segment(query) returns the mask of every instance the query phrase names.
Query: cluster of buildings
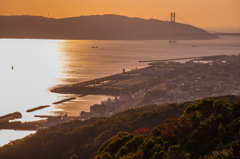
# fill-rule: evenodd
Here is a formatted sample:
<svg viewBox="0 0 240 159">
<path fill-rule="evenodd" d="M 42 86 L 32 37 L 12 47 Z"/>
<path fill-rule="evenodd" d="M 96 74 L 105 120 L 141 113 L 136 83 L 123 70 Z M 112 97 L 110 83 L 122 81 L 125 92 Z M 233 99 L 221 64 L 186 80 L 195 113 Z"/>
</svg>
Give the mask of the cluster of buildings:
<svg viewBox="0 0 240 159">
<path fill-rule="evenodd" d="M 114 99 L 108 98 L 107 100 L 101 101 L 101 104 L 95 104 L 91 106 L 90 107 L 90 112 L 81 111 L 80 116 L 81 119 L 87 119 L 91 117 L 108 117 L 110 112 L 111 112 L 122 106 L 123 103 L 128 101 L 132 99 L 133 97 L 133 96 L 130 91 L 129 93 L 125 94 L 120 94 L 120 95 L 118 98 L 117 95 Z"/>
<path fill-rule="evenodd" d="M 69 118 L 67 114 L 66 113 L 63 115 L 56 116 L 46 115 L 35 115 L 35 117 L 38 117 L 47 119 L 46 122 L 40 125 L 37 125 L 37 130 L 45 129 L 51 126 L 62 123 L 63 122 L 68 122 L 69 120 Z"/>
<path fill-rule="evenodd" d="M 38 126 L 38 130 L 40 129 L 44 129 L 50 126 L 52 126 L 63 122 L 67 122 L 73 120 L 77 120 L 75 119 L 82 120 L 87 119 L 93 117 L 107 117 L 109 116 L 109 112 L 111 112 L 118 108 L 126 101 L 130 100 L 132 97 L 131 93 L 127 94 L 120 94 L 119 98 L 117 97 L 113 98 L 115 99 L 108 98 L 107 100 L 103 101 L 101 101 L 101 104 L 95 104 L 91 106 L 90 107 L 90 112 L 81 111 L 80 116 L 75 117 L 71 116 L 68 116 L 65 112 L 65 115 L 53 116 L 48 116 L 44 115 L 44 116 L 39 115 L 35 115 L 35 117 L 46 118 L 46 123 L 40 126 Z"/>
<path fill-rule="evenodd" d="M 125 80 L 112 84 L 111 86 L 126 88 L 130 88 L 135 85 L 147 83 L 149 81 L 156 79 L 156 77 L 161 77 L 165 79 L 163 83 L 158 83 L 154 86 L 145 90 L 141 90 L 133 94 L 120 95 L 119 100 L 117 97 L 114 99 L 109 99 L 106 101 L 102 101 L 101 104 L 96 104 L 90 107 L 90 112 L 81 112 L 79 117 L 85 118 L 94 117 L 92 116 L 101 117 L 106 117 L 110 114 L 108 113 L 120 108 L 123 102 L 138 98 L 140 93 L 146 93 L 150 91 L 161 90 L 165 92 L 164 95 L 150 101 L 159 104 L 168 102 L 170 103 L 175 102 L 177 103 L 214 96 L 229 95 L 229 94 L 236 95 L 240 95 L 240 55 L 234 55 L 232 56 L 217 56 L 211 60 L 190 60 L 183 63 L 172 61 L 167 63 L 165 62 L 159 62 L 154 64 L 150 67 L 145 68 L 141 69 L 133 69 L 130 73 L 126 73 L 125 70 L 119 76 Z M 169 74 L 174 74 L 171 78 L 167 78 Z M 175 73 L 181 71 L 184 73 Z M 175 77 L 174 73 L 178 74 Z"/>
<path fill-rule="evenodd" d="M 230 95 L 228 94 L 236 95 L 240 95 L 240 53 L 239 55 L 227 56 L 218 56 L 222 58 L 217 58 L 210 61 L 190 60 L 185 63 L 175 62 L 167 62 L 169 63 L 160 62 L 153 64 L 153 66 L 141 69 L 134 69 L 127 73 L 123 69 L 123 73 L 118 75 L 121 80 L 112 82 L 104 87 L 121 87 L 127 89 L 140 84 L 145 84 L 149 81 L 161 78 L 165 80 L 149 88 L 145 88 L 144 90 L 139 90 L 133 94 L 131 92 L 124 94 L 120 94 L 120 96 L 113 99 L 109 98 L 105 101 L 101 101 L 101 104 L 95 104 L 90 107 L 90 112 L 82 111 L 77 119 L 87 119 L 93 117 L 107 117 L 114 112 L 122 111 L 121 107 L 125 107 L 128 108 L 128 106 L 122 106 L 123 104 L 135 99 L 138 100 L 143 98 L 145 93 L 152 91 L 160 90 L 164 91 L 164 94 L 155 99 L 151 100 L 151 103 L 161 104 L 162 103 L 166 103 L 190 101 L 207 97 L 213 96 Z M 65 113 L 65 116 L 52 117 L 48 117 L 46 126 L 50 126 L 56 124 L 70 120 Z M 172 75 L 170 79 L 168 74 Z"/>
<path fill-rule="evenodd" d="M 188 69 L 188 73 L 169 79 L 165 79 L 164 85 L 165 87 L 165 96 L 152 100 L 156 103 L 175 102 L 191 101 L 197 99 L 213 96 L 230 95 L 228 94 L 236 95 L 240 95 L 240 56 L 234 56 L 228 56 L 225 58 L 220 59 L 216 59 L 211 62 L 206 63 L 197 61 L 197 62 L 192 60 L 188 61 L 184 64 L 183 63 L 181 67 Z"/>
</svg>

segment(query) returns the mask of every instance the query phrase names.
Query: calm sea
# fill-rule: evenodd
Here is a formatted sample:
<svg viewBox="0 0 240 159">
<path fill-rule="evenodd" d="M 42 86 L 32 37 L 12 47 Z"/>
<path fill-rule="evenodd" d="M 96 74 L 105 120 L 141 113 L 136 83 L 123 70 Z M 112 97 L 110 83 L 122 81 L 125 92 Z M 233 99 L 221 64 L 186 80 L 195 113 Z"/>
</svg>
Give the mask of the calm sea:
<svg viewBox="0 0 240 159">
<path fill-rule="evenodd" d="M 168 41 L 158 40 L 154 41 L 150 40 L 138 41 L 117 41 L 77 40 L 50 40 L 28 39 L 0 39 L 0 116 L 17 111 L 23 114 L 21 121 L 28 121 L 39 120 L 39 118 L 35 118 L 34 115 L 47 115 L 52 114 L 57 111 L 61 111 L 68 112 L 69 115 L 78 115 L 82 111 L 89 111 L 89 106 L 95 103 L 97 104 L 109 97 L 107 96 L 95 96 L 91 95 L 74 100 L 70 102 L 57 105 L 53 105 L 52 103 L 68 97 L 75 97 L 75 95 L 62 95 L 48 92 L 50 88 L 59 85 L 74 83 L 80 82 L 122 72 L 123 67 L 127 71 L 133 68 L 139 68 L 147 66 L 147 63 L 139 63 L 138 60 L 157 60 L 186 57 L 216 55 L 236 55 L 240 53 L 240 36 L 222 36 L 221 38 L 213 40 L 178 41 L 174 44 L 168 43 Z M 50 105 L 50 107 L 30 113 L 25 112 L 28 109 L 42 105 Z M 6 136 L 5 131 L 0 131 L 0 136 Z M 193 45 L 198 45 L 198 47 L 190 47 Z M 91 48 L 96 45 L 99 48 Z M 8 141 L 13 140 L 11 137 Z M 0 145 L 7 143 L 1 143 L 0 140 Z"/>
</svg>

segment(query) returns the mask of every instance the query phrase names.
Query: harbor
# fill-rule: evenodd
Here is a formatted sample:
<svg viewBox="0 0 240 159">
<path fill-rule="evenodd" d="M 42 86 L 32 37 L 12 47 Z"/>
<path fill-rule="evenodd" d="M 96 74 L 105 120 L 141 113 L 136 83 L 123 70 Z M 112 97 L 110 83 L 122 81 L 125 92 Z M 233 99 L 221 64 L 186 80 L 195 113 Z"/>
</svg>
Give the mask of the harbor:
<svg viewBox="0 0 240 159">
<path fill-rule="evenodd" d="M 101 101 L 108 100 L 108 98 L 115 99 L 115 96 L 119 97 L 121 91 L 128 93 L 124 91 L 130 88 L 133 96 L 140 90 L 135 83 L 139 83 L 138 86 L 142 88 L 145 85 L 140 83 L 148 80 L 150 86 L 152 81 L 146 76 L 139 80 L 136 73 L 132 79 L 127 80 L 128 72 L 132 70 L 136 71 L 153 66 L 155 62 L 151 62 L 149 66 L 147 62 L 143 62 L 139 63 L 139 61 L 148 61 L 154 60 L 184 58 L 190 57 L 224 55 L 230 56 L 239 54 L 239 37 L 235 36 L 225 36 L 218 39 L 207 41 L 202 40 L 190 41 L 177 41 L 173 46 L 167 42 L 159 40 L 147 41 L 87 41 L 83 44 L 81 40 L 59 41 L 52 40 L 14 39 L 1 39 L 1 52 L 4 52 L 1 57 L 0 69 L 2 73 L 2 77 L 0 85 L 2 89 L 0 91 L 1 95 L 1 103 L 6 109 L 2 109 L 0 117 L 10 113 L 18 111 L 22 114 L 22 118 L 10 121 L 12 130 L 17 127 L 13 124 L 21 125 L 18 130 L 24 130 L 25 127 L 23 123 L 32 125 L 34 131 L 37 125 L 34 121 L 43 120 L 46 122 L 46 118 L 33 117 L 36 115 L 43 115 L 58 116 L 58 111 L 66 112 L 69 117 L 80 117 L 81 111 L 90 112 L 90 106 L 97 104 L 101 105 Z M 94 86 L 94 79 L 109 77 L 113 75 L 117 78 L 117 74 L 125 78 L 117 83 L 113 83 L 115 88 L 119 88 L 120 85 L 125 87 L 121 90 L 104 91 L 106 95 L 101 95 L 101 89 L 90 91 L 89 94 L 81 90 L 81 93 L 68 92 L 66 88 L 66 93 L 72 93 L 74 94 L 57 93 L 49 92 L 53 88 L 59 88 L 62 86 L 69 86 L 89 81 L 93 81 L 88 85 Z M 145 100 L 140 104 L 143 98 L 130 100 L 127 104 L 122 103 L 122 107 L 118 108 L 108 114 L 110 115 L 129 108 L 133 108 L 139 105 L 143 105 Z M 167 97 L 152 99 L 147 99 L 155 103 L 159 103 L 172 101 L 172 99 Z M 184 66 L 177 62 L 184 63 L 187 65 L 199 65 L 197 64 L 186 64 L 187 60 L 174 61 L 174 65 L 179 65 L 179 68 Z M 224 86 L 224 88 L 213 88 L 216 90 L 226 89 L 228 94 L 232 90 L 238 90 L 229 86 Z M 27 110 L 46 105 L 51 106 L 31 112 L 26 112 Z M 165 89 L 165 80 L 161 84 L 155 85 L 157 89 Z M 176 93 L 182 94 L 183 92 L 172 90 L 168 91 L 168 95 Z M 32 60 L 23 63 L 18 61 L 25 57 Z M 56 104 L 52 104 L 70 98 L 77 98 L 69 101 Z M 207 88 L 196 88 L 199 93 Z M 159 69 L 152 70 L 149 68 L 148 73 L 155 72 Z M 99 49 L 91 49 L 91 46 L 99 46 Z M 102 85 L 107 85 L 109 79 L 101 80 L 106 82 Z M 39 56 L 33 56 L 32 52 L 37 52 Z M 29 48 L 29 41 L 34 48 Z M 141 92 L 149 90 L 143 90 L 138 94 L 144 96 Z M 212 93 L 219 94 L 215 91 L 208 91 Z M 206 63 L 209 61 L 200 61 L 200 63 Z M 17 52 L 21 52 L 21 56 L 18 56 Z M 190 47 L 194 44 L 199 47 Z M 5 128 L 10 129 L 10 124 L 7 128 L 5 124 Z M 14 67 L 13 71 L 11 68 L 12 64 Z M 123 74 L 124 67 L 126 74 Z M 44 66 L 41 61 L 45 61 Z M 171 65 L 173 61 L 168 61 Z M 198 63 L 198 61 L 193 61 L 193 63 Z M 170 72 L 169 76 L 175 72 Z M 176 83 L 173 79 L 172 84 Z M 232 73 L 232 79 L 235 73 Z M 95 85 L 97 88 L 98 81 Z M 182 50 L 180 54 L 178 50 Z M 11 57 L 19 57 L 14 59 Z M 158 65 L 162 65 L 161 61 Z"/>
</svg>

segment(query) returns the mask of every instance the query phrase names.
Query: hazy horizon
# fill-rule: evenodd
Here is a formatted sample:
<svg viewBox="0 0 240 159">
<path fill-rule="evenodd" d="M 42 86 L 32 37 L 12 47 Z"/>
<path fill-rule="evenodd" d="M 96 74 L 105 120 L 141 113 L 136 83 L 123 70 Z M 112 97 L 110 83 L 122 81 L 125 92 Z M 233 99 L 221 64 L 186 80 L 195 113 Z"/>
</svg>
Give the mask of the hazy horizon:
<svg viewBox="0 0 240 159">
<path fill-rule="evenodd" d="M 176 0 L 166 1 L 168 0 L 159 1 L 155 0 L 147 1 L 138 1 L 134 0 L 128 1 L 124 0 L 120 1 L 120 0 L 115 1 L 105 0 L 100 1 L 96 0 L 87 1 L 85 0 L 80 1 L 78 0 L 72 0 L 71 2 L 63 0 L 53 0 L 49 1 L 45 0 L 37 1 L 24 0 L 20 1 L 16 0 L 7 0 L 9 1 L 0 0 L 0 15 L 6 16 L 13 15 L 30 15 L 48 17 L 55 18 L 76 17 L 80 16 L 112 14 L 122 15 L 130 17 L 137 17 L 145 19 L 155 19 L 162 20 L 170 14 L 170 12 L 175 12 L 185 19 L 190 22 L 196 26 L 201 27 L 231 26 L 240 26 L 240 21 L 237 20 L 240 13 L 239 7 L 240 5 L 240 0 L 230 0 L 226 1 L 224 0 L 212 1 L 204 0 L 198 1 L 182 0 L 180 1 Z"/>
<path fill-rule="evenodd" d="M 240 25 L 234 26 L 230 26 L 227 25 L 223 26 L 208 26 L 198 27 L 205 30 L 211 33 L 217 32 L 230 33 L 240 33 Z M 116 15 L 118 14 L 105 14 L 99 15 L 101 14 L 97 14 L 93 15 L 83 15 L 71 17 L 56 18 L 44 16 L 45 15 L 0 15 L 1 16 L 40 16 L 46 18 L 61 19 L 72 18 L 84 16 L 93 16 L 100 15 L 98 16 L 107 15 Z M 128 17 L 130 18 L 139 18 L 147 20 L 151 19 L 150 17 L 149 19 L 138 17 Z M 120 16 L 124 16 L 126 15 L 118 15 Z M 168 19 L 164 21 L 169 21 Z M 162 20 L 160 19 L 155 19 L 158 20 Z M 180 23 L 182 23 L 181 21 Z M 126 16 L 127 17 L 129 16 Z"/>
</svg>

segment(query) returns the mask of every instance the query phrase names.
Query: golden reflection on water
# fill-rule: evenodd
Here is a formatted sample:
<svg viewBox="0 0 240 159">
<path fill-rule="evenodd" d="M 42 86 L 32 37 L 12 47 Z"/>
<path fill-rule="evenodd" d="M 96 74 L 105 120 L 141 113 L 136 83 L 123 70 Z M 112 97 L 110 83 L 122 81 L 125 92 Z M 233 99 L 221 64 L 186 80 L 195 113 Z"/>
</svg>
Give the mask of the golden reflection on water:
<svg viewBox="0 0 240 159">
<path fill-rule="evenodd" d="M 99 50 L 92 50 L 92 46 L 98 45 L 99 41 L 81 40 L 63 40 L 57 44 L 58 46 L 58 60 L 60 61 L 61 65 L 60 64 L 61 76 L 59 80 L 58 78 L 58 82 L 62 84 L 69 84 L 86 81 L 95 78 L 99 78 L 96 74 L 97 65 L 95 66 L 94 64 L 98 63 L 97 58 L 101 53 L 99 55 Z M 106 99 L 111 96 L 97 95 L 99 96 L 93 95 L 87 95 L 89 96 L 82 97 L 65 103 L 57 104 L 56 108 L 66 112 L 70 115 L 78 115 L 82 111 L 89 111 L 91 105 L 96 104 L 100 104 L 101 101 Z M 75 97 L 74 95 L 64 95 L 63 94 L 64 98 Z"/>
<path fill-rule="evenodd" d="M 92 53 L 91 46 L 94 44 L 90 41 L 58 40 L 19 39 L 0 39 L 0 72 L 1 76 L 0 81 L 0 116 L 17 111 L 19 111 L 23 116 L 22 121 L 26 121 L 39 120 L 39 118 L 34 118 L 34 115 L 47 115 L 55 111 L 64 111 L 69 112 L 69 115 L 78 115 L 81 110 L 89 111 L 89 106 L 107 98 L 108 97 L 102 96 L 95 97 L 91 96 L 80 98 L 75 100 L 57 105 L 51 104 L 64 98 L 68 98 L 75 95 L 62 95 L 49 92 L 49 88 L 58 85 L 73 83 L 86 80 L 97 77 L 97 75 L 93 75 L 94 69 L 89 70 L 89 66 L 94 60 L 95 53 Z M 26 110 L 42 105 L 50 105 L 51 107 L 40 110 L 30 113 L 26 113 Z M 12 65 L 15 69 L 11 69 Z"/>
<path fill-rule="evenodd" d="M 26 39 L 0 39 L 0 70 L 1 74 L 0 85 L 0 91 L 1 99 L 0 97 L 1 108 L 0 115 L 11 113 L 17 111 L 21 112 L 23 116 L 23 120 L 36 120 L 31 113 L 26 113 L 26 110 L 35 107 L 42 105 L 50 104 L 57 99 L 57 95 L 48 92 L 48 88 L 56 84 L 56 79 L 60 78 L 61 74 L 58 70 L 60 64 L 57 59 L 58 57 L 57 44 L 60 40 L 48 40 Z M 51 107 L 43 111 L 46 115 L 49 110 L 55 110 Z M 13 66 L 14 70 L 11 70 L 11 66 Z"/>
<path fill-rule="evenodd" d="M 93 104 L 100 104 L 101 100 L 106 100 L 109 96 L 98 96 L 90 95 L 71 101 L 57 105 L 51 104 L 62 99 L 71 97 L 76 95 L 61 95 L 49 92 L 48 88 L 61 84 L 76 83 L 113 74 L 120 73 L 124 67 L 127 70 L 134 68 L 144 67 L 148 64 L 138 63 L 138 60 L 151 60 L 164 59 L 179 58 L 197 56 L 222 55 L 228 55 L 239 54 L 240 47 L 239 42 L 239 37 L 235 36 L 224 36 L 223 38 L 212 40 L 197 40 L 193 43 L 200 47 L 195 48 L 191 47 L 193 41 L 179 41 L 174 45 L 170 44 L 166 41 L 118 41 L 78 40 L 49 40 L 27 39 L 0 39 L 0 116 L 17 111 L 21 112 L 23 116 L 22 121 L 40 120 L 33 115 L 48 115 L 52 112 L 64 111 L 69 112 L 69 115 L 77 115 L 82 111 L 89 111 L 89 106 Z M 51 107 L 40 110 L 30 113 L 26 113 L 27 109 L 33 108 L 42 105 L 51 105 Z M 99 46 L 95 50 L 91 46 Z M 14 66 L 13 70 L 10 68 Z"/>
<path fill-rule="evenodd" d="M 58 43 L 59 59 L 61 62 L 61 67 L 62 75 L 60 81 L 62 84 L 65 83 L 75 83 L 81 81 L 87 80 L 88 73 L 88 67 L 85 67 L 91 65 L 92 62 L 93 64 L 94 59 L 93 54 L 91 48 L 92 41 L 86 40 L 81 40 L 77 41 L 71 40 L 65 40 Z"/>
<path fill-rule="evenodd" d="M 147 63 L 138 63 L 138 60 L 144 60 L 180 58 L 185 57 L 227 54 L 239 54 L 239 37 L 225 37 L 221 39 L 202 41 L 197 40 L 193 42 L 200 47 L 195 48 L 191 47 L 193 41 L 178 41 L 175 45 L 170 44 L 166 41 L 113 41 L 109 40 L 105 41 L 95 40 L 49 40 L 27 39 L 0 39 L 0 99 L 0 106 L 1 108 L 0 115 L 11 113 L 18 110 L 23 114 L 23 120 L 36 120 L 33 115 L 44 115 L 59 109 L 77 114 L 82 110 L 88 111 L 91 104 L 99 104 L 101 100 L 107 99 L 105 96 L 92 97 L 88 96 L 55 106 L 51 104 L 62 99 L 71 97 L 74 95 L 61 95 L 49 92 L 48 88 L 58 85 L 81 82 L 122 72 L 123 67 L 127 70 L 134 68 L 145 67 Z M 51 105 L 51 107 L 31 113 L 25 113 L 25 110 L 42 105 Z M 15 70 L 10 70 L 13 64 Z M 92 46 L 98 46 L 98 48 L 92 48 Z"/>
</svg>

